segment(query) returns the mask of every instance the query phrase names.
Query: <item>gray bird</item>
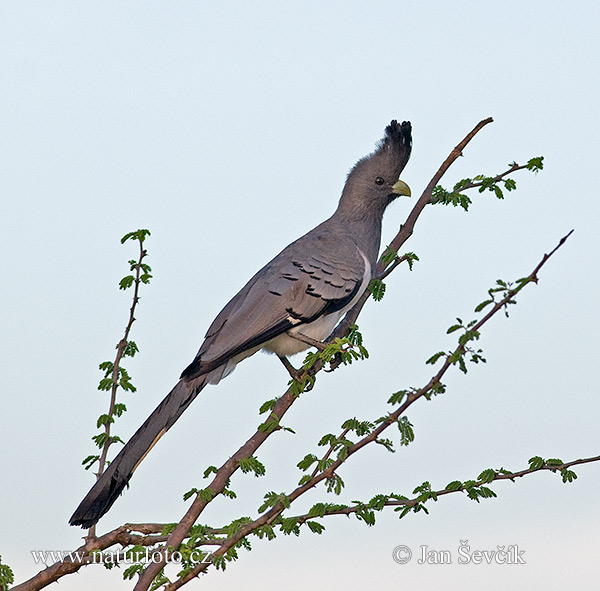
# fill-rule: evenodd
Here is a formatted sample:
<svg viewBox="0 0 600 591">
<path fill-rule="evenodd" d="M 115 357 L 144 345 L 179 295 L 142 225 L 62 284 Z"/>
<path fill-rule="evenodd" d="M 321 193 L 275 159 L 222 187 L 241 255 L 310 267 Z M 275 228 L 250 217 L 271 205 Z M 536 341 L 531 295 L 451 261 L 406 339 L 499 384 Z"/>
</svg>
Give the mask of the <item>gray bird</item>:
<svg viewBox="0 0 600 591">
<path fill-rule="evenodd" d="M 375 267 L 380 246 L 382 219 L 385 209 L 399 195 L 411 196 L 409 187 L 398 178 L 409 158 L 411 150 L 411 126 L 409 122 L 398 123 L 395 119 L 386 127 L 384 136 L 373 153 L 358 161 L 349 173 L 337 209 L 331 217 L 288 246 L 256 274 L 223 309 L 210 326 L 200 350 L 190 365 L 184 370 L 178 383 L 132 437 L 90 490 L 70 519 L 70 524 L 90 528 L 107 512 L 128 483 L 135 469 L 158 440 L 175 422 L 207 384 L 215 384 L 231 373 L 239 362 L 261 349 L 276 353 L 282 360 L 311 346 L 293 335 L 301 334 L 317 342 L 326 339 L 343 316 L 358 300 L 367 287 Z"/>
</svg>

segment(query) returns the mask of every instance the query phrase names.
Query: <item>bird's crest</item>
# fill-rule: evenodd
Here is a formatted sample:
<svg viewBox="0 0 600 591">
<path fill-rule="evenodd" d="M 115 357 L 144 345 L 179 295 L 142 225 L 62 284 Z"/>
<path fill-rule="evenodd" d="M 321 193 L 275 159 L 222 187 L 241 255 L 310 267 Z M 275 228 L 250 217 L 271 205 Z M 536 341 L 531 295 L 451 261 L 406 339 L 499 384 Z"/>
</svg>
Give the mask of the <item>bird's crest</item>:
<svg viewBox="0 0 600 591">
<path fill-rule="evenodd" d="M 348 177 L 354 172 L 370 170 L 373 166 L 383 171 L 389 171 L 391 175 L 397 179 L 406 165 L 410 156 L 412 146 L 411 123 L 406 120 L 400 124 L 396 120 L 392 120 L 389 125 L 385 128 L 385 135 L 377 144 L 374 152 L 359 160 L 356 164 L 350 171 Z"/>
</svg>

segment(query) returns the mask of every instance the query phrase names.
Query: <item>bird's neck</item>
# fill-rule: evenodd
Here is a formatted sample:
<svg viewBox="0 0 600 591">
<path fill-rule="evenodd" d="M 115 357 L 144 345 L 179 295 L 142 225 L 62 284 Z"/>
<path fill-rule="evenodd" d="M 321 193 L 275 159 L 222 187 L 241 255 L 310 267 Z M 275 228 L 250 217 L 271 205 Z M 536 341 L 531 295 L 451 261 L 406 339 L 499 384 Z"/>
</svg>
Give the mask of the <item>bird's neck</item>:
<svg viewBox="0 0 600 591">
<path fill-rule="evenodd" d="M 374 270 L 380 246 L 382 227 L 382 213 L 371 211 L 361 211 L 354 207 L 344 207 L 343 199 L 339 205 L 333 216 L 336 220 L 336 226 L 343 229 L 344 234 L 350 236 L 370 262 L 372 268 Z"/>
</svg>

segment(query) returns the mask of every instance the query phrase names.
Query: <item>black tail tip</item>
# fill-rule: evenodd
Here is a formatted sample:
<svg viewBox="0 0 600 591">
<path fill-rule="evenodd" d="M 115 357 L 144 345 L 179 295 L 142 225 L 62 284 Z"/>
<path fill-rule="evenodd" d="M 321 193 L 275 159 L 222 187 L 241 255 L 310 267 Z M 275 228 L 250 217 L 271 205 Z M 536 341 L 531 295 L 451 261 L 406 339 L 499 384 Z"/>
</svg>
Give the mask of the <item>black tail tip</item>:
<svg viewBox="0 0 600 591">
<path fill-rule="evenodd" d="M 82 529 L 88 529 L 95 525 L 99 521 L 97 520 L 93 520 L 77 519 L 71 518 L 69 521 L 69 525 L 74 526 L 81 526 Z"/>
<path fill-rule="evenodd" d="M 74 513 L 69 520 L 69 525 L 74 526 L 79 526 L 84 529 L 88 529 L 93 526 L 97 524 L 101 516 L 102 515 L 91 515 L 86 511 L 82 511 L 78 508 Z"/>
</svg>

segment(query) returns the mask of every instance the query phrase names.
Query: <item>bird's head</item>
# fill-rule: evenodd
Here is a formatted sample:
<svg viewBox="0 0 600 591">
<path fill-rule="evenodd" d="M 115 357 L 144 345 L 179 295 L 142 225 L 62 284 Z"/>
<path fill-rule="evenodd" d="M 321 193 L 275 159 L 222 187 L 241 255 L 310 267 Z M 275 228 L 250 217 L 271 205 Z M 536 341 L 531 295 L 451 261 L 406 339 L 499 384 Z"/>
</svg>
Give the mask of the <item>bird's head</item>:
<svg viewBox="0 0 600 591">
<path fill-rule="evenodd" d="M 358 161 L 348 175 L 340 206 L 345 200 L 352 209 L 362 211 L 366 207 L 370 211 L 381 215 L 389 203 L 399 196 L 411 196 L 410 189 L 406 183 L 399 179 L 400 175 L 407 163 L 411 152 L 412 143 L 410 122 L 399 123 L 394 119 L 385 129 L 385 134 L 378 144 L 374 152 Z"/>
</svg>

